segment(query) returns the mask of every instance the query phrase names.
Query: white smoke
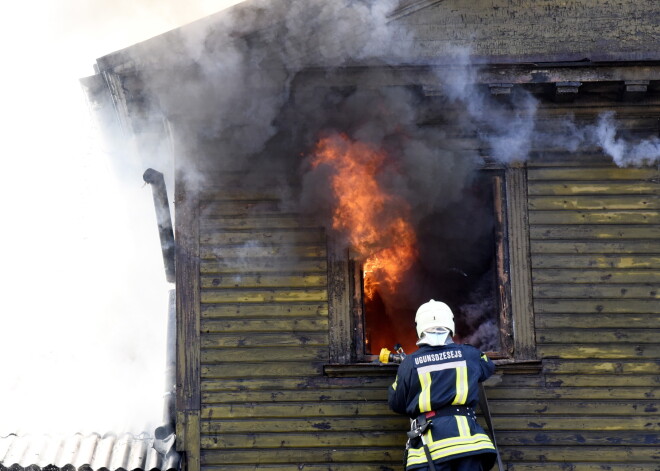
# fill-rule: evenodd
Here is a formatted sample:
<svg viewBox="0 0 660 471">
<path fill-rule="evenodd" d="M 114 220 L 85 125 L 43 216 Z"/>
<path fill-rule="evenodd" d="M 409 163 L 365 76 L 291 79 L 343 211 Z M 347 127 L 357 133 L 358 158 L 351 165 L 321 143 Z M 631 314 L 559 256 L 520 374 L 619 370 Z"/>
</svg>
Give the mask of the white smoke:
<svg viewBox="0 0 660 471">
<path fill-rule="evenodd" d="M 643 139 L 637 142 L 632 142 L 619 136 L 618 130 L 615 121 L 615 112 L 608 112 L 600 115 L 596 127 L 589 129 L 594 131 L 587 134 L 591 140 L 601 147 L 605 153 L 609 155 L 617 165 L 621 167 L 628 166 L 634 166 L 651 165 L 660 162 L 660 138 L 654 137 L 647 139 Z"/>
<path fill-rule="evenodd" d="M 599 115 L 594 124 L 576 123 L 572 117 L 567 116 L 553 132 L 538 129 L 536 119 L 540 101 L 520 86 L 512 86 L 507 100 L 499 101 L 487 90 L 476 86 L 479 67 L 472 62 L 470 47 L 454 47 L 449 58 L 452 67 L 437 69 L 439 84 L 445 92 L 450 101 L 458 105 L 464 112 L 464 125 L 474 130 L 485 144 L 491 157 L 500 162 L 526 161 L 535 145 L 550 144 L 555 148 L 574 152 L 581 148 L 596 147 L 612 158 L 613 162 L 620 167 L 631 166 L 653 165 L 660 160 L 660 138 L 635 139 L 621 135 L 617 125 L 615 112 L 605 112 Z"/>
<path fill-rule="evenodd" d="M 0 84 L 4 91 L 2 122 L 3 183 L 0 187 L 0 204 L 5 223 L 0 234 L 3 258 L 0 280 L 0 327 L 3 349 L 0 366 L 6 384 L 0 389 L 0 435 L 11 433 L 48 433 L 150 431 L 161 422 L 165 369 L 165 335 L 168 297 L 150 187 L 143 184 L 144 162 L 133 162 L 130 154 L 112 157 L 99 139 L 79 84 L 79 78 L 93 74 L 92 64 L 98 56 L 125 47 L 222 8 L 222 2 L 190 2 L 129 0 L 90 2 L 80 0 L 23 2 L 14 2 L 3 11 L 10 20 L 0 31 L 3 56 L 14 72 L 0 75 Z"/>
<path fill-rule="evenodd" d="M 453 65 L 448 69 L 437 68 L 438 79 L 448 98 L 452 102 L 464 113 L 462 117 L 467 128 L 474 128 L 479 138 L 486 143 L 491 157 L 500 162 L 507 163 L 526 160 L 531 149 L 534 135 L 538 102 L 531 94 L 519 87 L 512 90 L 513 95 L 507 103 L 497 101 L 488 91 L 476 86 L 478 67 L 472 63 L 470 47 L 454 47 L 448 61 Z"/>
</svg>

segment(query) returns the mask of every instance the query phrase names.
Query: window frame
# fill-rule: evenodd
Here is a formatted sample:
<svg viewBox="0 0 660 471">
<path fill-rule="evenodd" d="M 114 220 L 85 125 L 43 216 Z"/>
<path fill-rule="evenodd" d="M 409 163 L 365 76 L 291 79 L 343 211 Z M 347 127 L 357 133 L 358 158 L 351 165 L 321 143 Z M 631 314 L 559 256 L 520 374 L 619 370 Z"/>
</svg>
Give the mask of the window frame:
<svg viewBox="0 0 660 471">
<path fill-rule="evenodd" d="M 499 182 L 494 185 L 494 202 L 498 216 L 497 247 L 497 260 L 500 313 L 500 324 L 502 348 L 490 357 L 500 364 L 534 363 L 537 359 L 534 328 L 527 198 L 527 171 L 525 163 L 502 166 L 494 165 L 484 165 L 481 170 L 502 172 L 492 178 Z M 341 249 L 335 241 L 328 239 L 328 301 L 329 323 L 329 365 L 357 366 L 374 363 L 375 355 L 364 354 L 362 291 L 361 266 L 351 255 L 349 250 Z M 326 373 L 331 372 L 332 368 L 326 368 Z"/>
</svg>

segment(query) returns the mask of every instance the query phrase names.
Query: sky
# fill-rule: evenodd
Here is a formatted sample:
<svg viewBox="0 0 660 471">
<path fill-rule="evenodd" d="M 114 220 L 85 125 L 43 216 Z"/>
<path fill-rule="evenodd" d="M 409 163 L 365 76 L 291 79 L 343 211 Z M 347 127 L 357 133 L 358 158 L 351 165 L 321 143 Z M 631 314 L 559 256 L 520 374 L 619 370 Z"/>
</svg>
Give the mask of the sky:
<svg viewBox="0 0 660 471">
<path fill-rule="evenodd" d="M 95 59 L 236 4 L 237 0 L 38 0 L 30 2 L 14 2 L 4 7 L 0 41 L 3 63 L 0 85 L 3 92 L 0 108 L 0 166 L 1 261 L 0 280 L 0 371 L 4 380 L 0 392 L 0 437 L 10 433 L 57 433 L 123 431 L 141 431 L 160 424 L 164 389 L 166 319 L 168 292 L 172 287 L 165 279 L 151 190 L 142 180 L 143 169 L 122 162 L 105 150 L 78 80 L 92 74 Z M 166 161 L 160 171 L 171 174 Z"/>
</svg>

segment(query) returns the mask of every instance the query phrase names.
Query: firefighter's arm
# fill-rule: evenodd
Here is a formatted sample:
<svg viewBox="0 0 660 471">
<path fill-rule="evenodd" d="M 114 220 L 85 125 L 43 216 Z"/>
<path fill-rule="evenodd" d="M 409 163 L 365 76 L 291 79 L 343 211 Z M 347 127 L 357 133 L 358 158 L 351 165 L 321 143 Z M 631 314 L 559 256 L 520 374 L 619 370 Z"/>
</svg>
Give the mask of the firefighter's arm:
<svg viewBox="0 0 660 471">
<path fill-rule="evenodd" d="M 406 409 L 407 403 L 406 399 L 408 387 L 408 373 L 407 362 L 404 361 L 398 368 L 396 377 L 394 383 L 391 384 L 388 389 L 388 403 L 390 408 L 396 413 L 407 415 Z"/>
<path fill-rule="evenodd" d="M 479 362 L 481 371 L 481 375 L 479 381 L 482 382 L 489 378 L 493 374 L 495 370 L 495 366 L 492 360 L 484 353 L 480 353 L 480 357 Z"/>
</svg>

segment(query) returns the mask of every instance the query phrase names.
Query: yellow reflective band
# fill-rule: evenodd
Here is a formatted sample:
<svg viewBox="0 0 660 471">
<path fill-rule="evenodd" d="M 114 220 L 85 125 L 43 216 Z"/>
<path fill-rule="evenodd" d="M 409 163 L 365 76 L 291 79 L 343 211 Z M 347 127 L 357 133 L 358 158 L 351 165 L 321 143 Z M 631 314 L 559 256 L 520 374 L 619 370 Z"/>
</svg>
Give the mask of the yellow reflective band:
<svg viewBox="0 0 660 471">
<path fill-rule="evenodd" d="M 456 395 L 451 405 L 464 405 L 467 400 L 468 392 L 468 386 L 467 367 L 459 367 L 455 369 L 456 373 Z"/>
<path fill-rule="evenodd" d="M 495 450 L 489 438 L 484 434 L 477 434 L 471 437 L 459 437 L 441 440 L 429 444 L 429 449 L 432 459 L 438 459 L 462 453 L 483 450 Z M 423 448 L 409 448 L 407 463 L 408 466 L 421 464 L 427 461 L 425 452 Z"/>
<path fill-rule="evenodd" d="M 427 412 L 431 411 L 431 376 L 430 372 L 428 373 L 423 373 L 419 374 L 419 379 L 422 389 L 419 398 L 419 409 L 421 413 Z"/>
<path fill-rule="evenodd" d="M 397 386 L 398 379 L 398 375 L 395 379 L 394 383 L 392 385 L 393 390 L 396 390 Z"/>
<path fill-rule="evenodd" d="M 469 437 L 472 435 L 471 434 L 468 422 L 466 416 L 454 416 L 457 423 L 458 430 L 459 432 L 459 436 L 464 437 Z"/>
</svg>

